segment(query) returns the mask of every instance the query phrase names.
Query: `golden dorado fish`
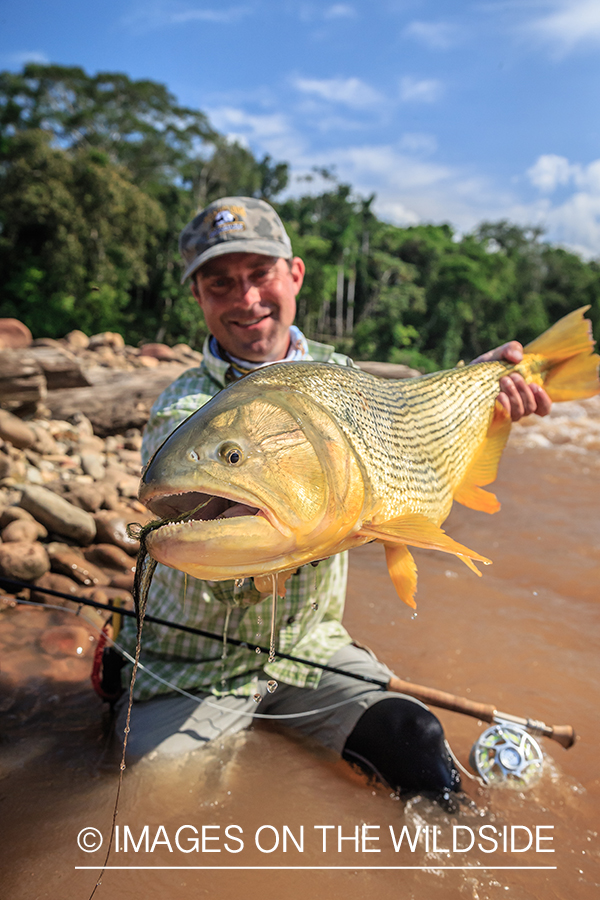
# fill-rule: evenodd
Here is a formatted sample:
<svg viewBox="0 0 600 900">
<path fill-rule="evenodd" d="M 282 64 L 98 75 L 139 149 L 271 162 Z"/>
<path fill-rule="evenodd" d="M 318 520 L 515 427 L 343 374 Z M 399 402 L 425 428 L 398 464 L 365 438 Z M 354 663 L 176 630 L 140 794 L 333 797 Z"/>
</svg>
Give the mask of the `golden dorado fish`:
<svg viewBox="0 0 600 900">
<path fill-rule="evenodd" d="M 586 307 L 568 315 L 526 347 L 523 361 L 516 365 L 503 361 L 481 363 L 402 381 L 383 380 L 351 367 L 309 362 L 274 364 L 260 369 L 224 389 L 178 427 L 155 454 L 144 471 L 139 499 L 166 522 L 147 535 L 147 548 L 155 560 L 204 580 L 254 577 L 259 591 L 268 590 L 272 575 L 279 575 L 279 593 L 285 593 L 284 580 L 298 567 L 374 540 L 384 544 L 389 572 L 400 598 L 413 607 L 417 570 L 408 546 L 451 552 L 480 574 L 472 561 L 490 562 L 452 539 L 440 529 L 455 500 L 473 509 L 494 513 L 500 508 L 496 496 L 482 489 L 493 482 L 512 422 L 496 400 L 501 376 L 515 372 L 544 387 L 554 401 L 591 397 L 600 391 L 590 323 L 582 317 Z"/>
</svg>

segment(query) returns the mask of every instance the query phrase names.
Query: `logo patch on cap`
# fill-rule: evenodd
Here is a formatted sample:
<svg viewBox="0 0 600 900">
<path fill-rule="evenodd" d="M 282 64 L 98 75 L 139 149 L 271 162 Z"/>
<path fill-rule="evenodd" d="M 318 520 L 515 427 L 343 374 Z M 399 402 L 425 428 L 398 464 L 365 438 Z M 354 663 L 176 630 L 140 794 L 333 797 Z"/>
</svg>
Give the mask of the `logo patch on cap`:
<svg viewBox="0 0 600 900">
<path fill-rule="evenodd" d="M 211 218 L 212 220 L 209 225 L 208 239 L 214 238 L 228 231 L 241 231 L 246 229 L 246 224 L 244 220 L 246 213 L 245 207 L 241 206 L 231 206 L 227 207 L 221 207 L 213 212 Z"/>
</svg>

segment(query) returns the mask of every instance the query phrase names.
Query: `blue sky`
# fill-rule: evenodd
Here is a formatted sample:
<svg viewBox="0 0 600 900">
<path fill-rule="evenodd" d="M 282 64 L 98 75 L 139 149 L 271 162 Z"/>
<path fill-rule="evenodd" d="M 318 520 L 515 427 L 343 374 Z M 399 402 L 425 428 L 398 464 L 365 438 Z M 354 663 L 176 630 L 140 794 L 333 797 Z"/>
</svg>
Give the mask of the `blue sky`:
<svg viewBox="0 0 600 900">
<path fill-rule="evenodd" d="M 67 0 L 5 0 L 0 10 L 0 67 L 18 70 L 26 60 L 83 66 L 87 71 L 123 71 L 133 78 L 149 78 L 165 83 L 183 104 L 204 110 L 218 129 L 292 166 L 291 192 L 307 189 L 301 178 L 315 166 L 333 167 L 338 177 L 363 194 L 377 193 L 376 211 L 384 218 L 399 224 L 448 221 L 463 232 L 481 221 L 505 218 L 524 224 L 542 224 L 549 238 L 589 257 L 600 257 L 600 0 L 381 0 L 341 2 L 290 0 Z"/>
</svg>

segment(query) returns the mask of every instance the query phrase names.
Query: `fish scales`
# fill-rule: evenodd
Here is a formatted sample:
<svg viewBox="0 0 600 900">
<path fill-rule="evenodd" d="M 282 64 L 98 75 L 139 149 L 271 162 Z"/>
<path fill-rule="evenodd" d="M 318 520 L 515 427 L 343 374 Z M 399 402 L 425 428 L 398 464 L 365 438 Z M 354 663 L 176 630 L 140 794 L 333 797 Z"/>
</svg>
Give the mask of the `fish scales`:
<svg viewBox="0 0 600 900">
<path fill-rule="evenodd" d="M 448 514 L 453 491 L 462 480 L 473 454 L 488 428 L 500 377 L 512 366 L 501 363 L 474 365 L 424 377 L 395 381 L 382 380 L 357 369 L 308 362 L 296 364 L 291 372 L 289 364 L 269 366 L 253 376 L 257 385 L 282 387 L 308 394 L 333 415 L 355 450 L 377 495 L 386 499 L 379 517 L 399 512 L 405 508 L 427 515 L 439 522 Z"/>
<path fill-rule="evenodd" d="M 408 546 L 451 552 L 477 572 L 471 560 L 490 561 L 453 540 L 440 529 L 455 500 L 475 510 L 492 513 L 500 509 L 495 495 L 482 489 L 494 481 L 511 422 L 496 401 L 501 375 L 518 371 L 527 381 L 543 384 L 553 400 L 578 399 L 592 396 L 600 390 L 590 327 L 581 309 L 569 314 L 528 346 L 522 362 L 515 366 L 505 361 L 480 363 L 403 381 L 382 380 L 355 368 L 308 362 L 274 364 L 257 370 L 226 388 L 180 425 L 158 450 L 144 472 L 140 497 L 161 519 L 147 536 L 147 548 L 154 559 L 197 577 L 215 581 L 252 576 L 260 592 L 277 575 L 279 592 L 285 592 L 285 580 L 297 567 L 374 540 L 384 543 L 389 573 L 400 597 L 413 607 L 417 569 Z"/>
</svg>

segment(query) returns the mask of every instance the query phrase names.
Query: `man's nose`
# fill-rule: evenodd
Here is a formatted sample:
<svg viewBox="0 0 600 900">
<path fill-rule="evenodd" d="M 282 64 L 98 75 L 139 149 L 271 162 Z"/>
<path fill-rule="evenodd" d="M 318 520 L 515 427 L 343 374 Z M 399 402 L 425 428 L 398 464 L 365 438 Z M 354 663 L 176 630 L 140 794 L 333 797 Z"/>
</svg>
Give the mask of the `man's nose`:
<svg viewBox="0 0 600 900">
<path fill-rule="evenodd" d="M 260 299 L 260 292 L 256 286 L 248 279 L 242 276 L 237 280 L 235 293 L 236 295 L 236 299 L 247 304 L 253 303 Z"/>
</svg>

